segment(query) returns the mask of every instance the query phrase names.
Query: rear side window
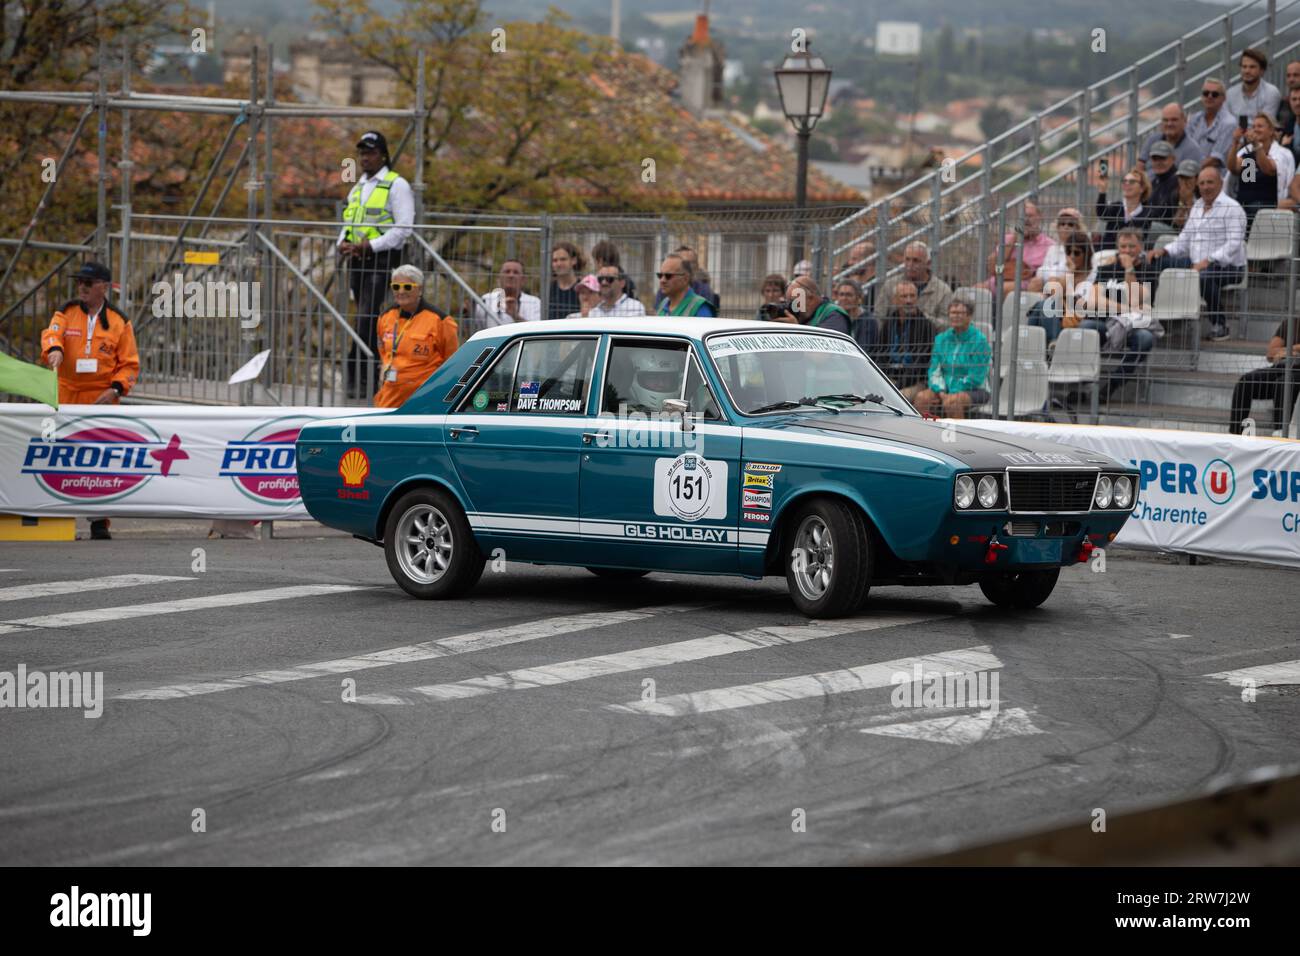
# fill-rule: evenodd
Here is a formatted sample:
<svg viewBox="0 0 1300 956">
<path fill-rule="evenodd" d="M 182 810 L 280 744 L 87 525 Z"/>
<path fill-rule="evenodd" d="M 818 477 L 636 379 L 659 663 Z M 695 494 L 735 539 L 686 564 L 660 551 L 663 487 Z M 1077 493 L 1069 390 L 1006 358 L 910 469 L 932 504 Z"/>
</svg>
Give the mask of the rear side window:
<svg viewBox="0 0 1300 956">
<path fill-rule="evenodd" d="M 518 341 L 507 350 L 459 410 L 471 413 L 506 413 L 557 415 L 579 415 L 584 413 L 597 343 L 595 338 L 573 339 L 538 337 Z"/>
</svg>

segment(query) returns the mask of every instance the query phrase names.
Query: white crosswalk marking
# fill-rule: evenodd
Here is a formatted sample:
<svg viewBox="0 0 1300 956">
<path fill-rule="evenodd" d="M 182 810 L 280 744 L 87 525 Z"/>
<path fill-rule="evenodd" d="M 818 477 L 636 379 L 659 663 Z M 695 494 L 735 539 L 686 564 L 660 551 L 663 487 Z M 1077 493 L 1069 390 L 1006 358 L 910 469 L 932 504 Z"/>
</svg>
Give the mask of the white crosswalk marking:
<svg viewBox="0 0 1300 956">
<path fill-rule="evenodd" d="M 632 623 L 661 615 L 696 610 L 709 605 L 700 603 L 651 607 L 625 611 L 598 612 L 548 618 L 482 631 L 478 631 L 356 656 L 249 674 L 218 681 L 170 685 L 134 691 L 112 698 L 127 700 L 157 700 L 182 698 L 237 689 L 244 687 L 298 681 L 380 667 L 428 660 L 617 624 Z"/>
<path fill-rule="evenodd" d="M 628 714 L 670 716 L 734 709 L 764 704 L 804 699 L 892 686 L 894 675 L 901 671 L 910 674 L 917 663 L 925 670 L 962 673 L 1000 668 L 1002 664 L 986 644 L 922 656 L 910 657 L 855 667 L 719 689 L 664 697 L 654 701 L 638 701 L 617 705 L 608 705 L 607 709 Z"/>
<path fill-rule="evenodd" d="M 786 645 L 832 636 L 937 620 L 941 616 L 891 615 L 867 619 L 813 622 L 801 625 L 761 627 L 736 634 L 722 633 L 695 639 L 493 674 L 452 683 L 414 687 L 396 694 L 359 695 L 357 703 L 392 705 L 415 703 L 415 699 L 451 700 L 505 691 L 556 685 L 619 673 L 665 666 L 780 645 Z"/>
<path fill-rule="evenodd" d="M 1269 685 L 1300 684 L 1300 660 L 1287 661 L 1203 675 L 1215 679 L 1224 680 L 1235 686 L 1243 686 L 1247 680 L 1253 681 L 1256 687 Z"/>
<path fill-rule="evenodd" d="M 62 628 L 165 614 L 180 613 L 215 608 L 225 608 L 305 597 L 374 589 L 367 587 L 340 585 L 303 585 L 251 591 L 219 594 L 183 599 L 107 608 L 75 611 L 0 622 L 0 635 L 33 629 Z"/>
<path fill-rule="evenodd" d="M 1010 708 L 1002 711 L 982 710 L 975 713 L 962 713 L 859 729 L 861 733 L 914 739 L 956 745 L 961 745 L 1016 736 L 1039 734 L 1043 732 L 1033 725 L 1028 712 L 1021 708 Z"/>
<path fill-rule="evenodd" d="M 124 588 L 154 583 L 197 580 L 191 577 L 141 574 L 122 574 L 95 578 L 39 583 L 27 585 L 0 588 L 0 602 L 80 593 L 90 591 Z"/>
</svg>

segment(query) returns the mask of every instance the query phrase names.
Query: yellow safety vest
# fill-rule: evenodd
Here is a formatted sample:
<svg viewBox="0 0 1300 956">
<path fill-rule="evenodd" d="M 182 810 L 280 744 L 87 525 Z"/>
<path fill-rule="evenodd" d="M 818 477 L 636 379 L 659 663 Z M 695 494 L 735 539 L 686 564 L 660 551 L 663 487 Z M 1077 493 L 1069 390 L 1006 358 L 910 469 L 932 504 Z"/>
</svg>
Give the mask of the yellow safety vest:
<svg viewBox="0 0 1300 956">
<path fill-rule="evenodd" d="M 360 201 L 363 183 L 357 183 L 349 193 L 347 206 L 344 211 L 344 220 L 348 228 L 347 241 L 359 242 L 363 239 L 374 240 L 386 231 L 379 226 L 391 226 L 395 224 L 389 201 L 391 186 L 398 177 L 397 173 L 390 169 L 385 176 L 375 184 L 364 204 Z"/>
</svg>

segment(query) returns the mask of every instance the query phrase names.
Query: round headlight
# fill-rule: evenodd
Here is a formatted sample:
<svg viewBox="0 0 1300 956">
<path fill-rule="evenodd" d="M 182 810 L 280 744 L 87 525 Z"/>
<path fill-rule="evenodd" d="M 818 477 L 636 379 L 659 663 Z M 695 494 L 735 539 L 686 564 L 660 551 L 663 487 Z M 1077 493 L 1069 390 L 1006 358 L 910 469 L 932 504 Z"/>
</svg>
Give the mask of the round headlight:
<svg viewBox="0 0 1300 956">
<path fill-rule="evenodd" d="M 966 509 L 970 508 L 975 498 L 976 489 L 974 480 L 968 475 L 961 475 L 956 479 L 954 497 L 954 503 L 958 509 Z"/>
<path fill-rule="evenodd" d="M 999 495 L 996 477 L 992 475 L 985 475 L 979 480 L 977 488 L 977 498 L 982 508 L 991 509 L 996 505 Z"/>
<path fill-rule="evenodd" d="M 1095 504 L 1100 508 L 1105 508 L 1109 507 L 1112 499 L 1112 482 L 1110 477 L 1106 476 L 1102 476 L 1097 483 L 1095 495 Z"/>
<path fill-rule="evenodd" d="M 1115 479 L 1113 489 L 1114 503 L 1117 508 L 1128 509 L 1132 503 L 1132 494 L 1133 490 L 1132 479 L 1127 476 L 1120 476 Z"/>
</svg>

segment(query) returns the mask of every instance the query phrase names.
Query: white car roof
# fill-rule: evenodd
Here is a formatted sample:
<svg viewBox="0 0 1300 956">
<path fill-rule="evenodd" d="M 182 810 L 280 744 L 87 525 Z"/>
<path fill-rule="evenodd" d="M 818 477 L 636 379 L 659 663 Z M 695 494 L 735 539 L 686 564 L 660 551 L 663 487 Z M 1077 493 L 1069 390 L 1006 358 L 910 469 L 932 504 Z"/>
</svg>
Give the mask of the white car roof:
<svg viewBox="0 0 1300 956">
<path fill-rule="evenodd" d="M 759 321 L 688 317 L 632 317 L 580 318 L 512 323 L 488 328 L 475 333 L 468 342 L 476 342 L 501 338 L 519 333 L 542 334 L 572 332 L 637 334 L 642 333 L 673 334 L 699 339 L 707 334 L 720 331 L 749 332 L 763 331 L 802 332 L 813 334 L 840 334 L 828 330 L 790 324 Z"/>
</svg>

